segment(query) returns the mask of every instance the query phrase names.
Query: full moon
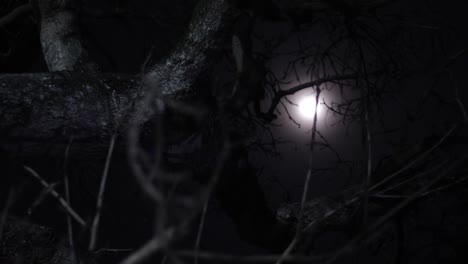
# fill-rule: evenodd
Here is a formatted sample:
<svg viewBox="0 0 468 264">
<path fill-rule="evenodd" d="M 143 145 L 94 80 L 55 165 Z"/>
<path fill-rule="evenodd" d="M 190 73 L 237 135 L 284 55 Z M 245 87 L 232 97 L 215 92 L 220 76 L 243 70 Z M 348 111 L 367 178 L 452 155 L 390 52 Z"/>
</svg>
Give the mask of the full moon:
<svg viewBox="0 0 468 264">
<path fill-rule="evenodd" d="M 302 99 L 299 103 L 299 111 L 302 115 L 304 117 L 308 119 L 312 119 L 314 117 L 316 109 L 316 100 L 314 96 L 309 96 L 302 98 Z"/>
</svg>

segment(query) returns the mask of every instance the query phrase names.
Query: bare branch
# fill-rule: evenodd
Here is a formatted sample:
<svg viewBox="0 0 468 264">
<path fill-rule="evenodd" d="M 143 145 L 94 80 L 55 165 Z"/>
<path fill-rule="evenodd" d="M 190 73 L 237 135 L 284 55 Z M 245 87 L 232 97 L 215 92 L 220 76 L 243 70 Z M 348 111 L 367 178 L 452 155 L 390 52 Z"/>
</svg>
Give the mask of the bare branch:
<svg viewBox="0 0 468 264">
<path fill-rule="evenodd" d="M 357 246 L 359 242 L 368 237 L 369 241 L 373 237 L 373 233 L 380 227 L 385 223 L 404 207 L 411 203 L 425 193 L 435 184 L 441 180 L 445 176 L 452 172 L 452 170 L 464 162 L 466 162 L 467 156 L 465 155 L 451 164 L 444 170 L 438 175 L 432 179 L 425 185 L 401 202 L 394 207 L 385 214 L 378 219 L 363 232 L 350 241 L 346 245 L 336 252 L 334 256 L 327 261 L 326 264 L 330 264 L 335 262 L 339 257 L 353 249 Z"/>
<path fill-rule="evenodd" d="M 6 15 L 0 18 L 0 28 L 3 27 L 4 27 L 11 23 L 18 17 L 31 11 L 32 10 L 32 6 L 29 4 L 24 4 L 16 8 Z"/>
<path fill-rule="evenodd" d="M 103 203 L 103 199 L 109 168 L 115 142 L 117 137 L 116 134 L 112 135 L 108 152 L 105 163 L 102 177 L 99 191 L 98 196 L 96 208 L 96 212 L 91 228 L 91 236 L 89 246 L 89 250 L 92 251 L 95 249 L 97 238 L 97 234 L 98 230 L 101 211 Z"/>
<path fill-rule="evenodd" d="M 288 255 L 290 255 L 293 250 L 299 242 L 303 231 L 304 219 L 303 219 L 306 200 L 307 200 L 307 196 L 311 175 L 312 173 L 313 153 L 316 141 L 317 127 L 317 120 L 318 118 L 317 111 L 315 111 L 313 120 L 313 124 L 311 134 L 310 147 L 309 152 L 308 165 L 308 169 L 304 184 L 304 187 L 301 200 L 299 215 L 299 221 L 296 227 L 295 235 L 293 239 L 281 256 L 275 264 L 281 264 Z M 319 87 L 317 87 L 315 97 L 315 105 L 318 105 L 319 100 L 321 91 Z"/>
<path fill-rule="evenodd" d="M 76 211 L 72 208 L 70 206 L 58 192 L 53 189 L 50 192 L 51 195 L 55 197 L 66 211 L 66 212 L 72 216 L 74 220 L 82 226 L 86 225 L 85 221 L 80 217 Z M 49 184 L 40 176 L 34 170 L 27 166 L 24 166 L 24 169 L 28 172 L 35 178 L 46 188 L 50 188 L 50 184 Z"/>
<path fill-rule="evenodd" d="M 68 166 L 69 154 L 71 145 L 73 141 L 73 138 L 70 138 L 70 140 L 65 150 L 64 159 L 64 163 L 63 167 L 64 173 L 64 178 L 65 196 L 67 203 L 71 205 L 70 192 L 69 183 L 68 170 L 67 172 Z M 77 251 L 75 247 L 72 222 L 70 215 L 67 214 L 66 221 L 67 219 L 67 228 L 69 244 L 71 251 L 73 255 L 72 256 L 73 261 L 76 261 L 73 263 L 78 263 L 77 256 Z"/>
<path fill-rule="evenodd" d="M 319 79 L 314 80 L 304 83 L 298 85 L 293 87 L 286 90 L 281 90 L 276 93 L 273 99 L 269 109 L 266 115 L 271 116 L 274 112 L 281 99 L 286 96 L 294 94 L 300 91 L 308 88 L 317 87 L 323 84 L 330 82 L 334 82 L 346 80 L 350 80 L 358 78 L 360 76 L 357 74 L 350 74 L 346 75 L 341 75 L 329 76 Z"/>
<path fill-rule="evenodd" d="M 207 199 L 203 207 L 202 214 L 200 220 L 199 226 L 196 239 L 195 246 L 194 248 L 195 254 L 199 251 L 201 239 L 203 232 L 205 221 L 208 205 L 209 200 Z M 198 264 L 198 257 L 196 256 L 195 255 L 194 264 Z"/>
<path fill-rule="evenodd" d="M 186 93 L 201 72 L 205 69 L 208 64 L 209 59 L 220 50 L 223 39 L 224 40 L 228 28 L 231 24 L 234 17 L 234 11 L 229 5 L 227 0 L 201 0 L 192 15 L 192 19 L 184 36 L 175 48 L 173 52 L 164 60 L 151 67 L 146 74 L 145 79 L 150 82 L 158 82 L 161 88 L 160 95 L 173 95 L 182 93 Z"/>
</svg>

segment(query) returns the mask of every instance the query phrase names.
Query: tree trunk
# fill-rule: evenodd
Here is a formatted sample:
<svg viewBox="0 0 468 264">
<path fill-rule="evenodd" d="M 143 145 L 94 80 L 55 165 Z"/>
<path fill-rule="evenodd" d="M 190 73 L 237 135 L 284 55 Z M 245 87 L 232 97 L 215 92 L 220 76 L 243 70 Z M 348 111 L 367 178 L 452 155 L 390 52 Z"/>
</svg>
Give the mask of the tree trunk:
<svg viewBox="0 0 468 264">
<path fill-rule="evenodd" d="M 0 143 L 2 148 L 20 155 L 39 155 L 46 150 L 62 154 L 64 145 L 72 136 L 75 142 L 86 143 L 87 152 L 107 150 L 108 138 L 114 133 L 125 137 L 131 119 L 142 104 L 141 100 L 151 92 L 157 99 L 193 100 L 197 95 L 192 88 L 198 77 L 207 69 L 221 49 L 237 11 L 224 0 L 201 0 L 193 13 L 191 21 L 185 34 L 173 51 L 163 60 L 153 65 L 145 74 L 132 76 L 120 74 L 101 74 L 96 72 L 94 67 L 86 67 L 75 70 L 77 62 L 88 61 L 86 53 L 75 34 L 65 36 L 54 28 L 50 28 L 54 23 L 44 23 L 49 20 L 60 19 L 60 11 L 72 15 L 68 6 L 60 7 L 49 7 L 49 1 L 43 0 L 40 6 L 43 23 L 41 33 L 43 40 L 43 52 L 49 68 L 54 73 L 20 74 L 8 74 L 0 75 Z M 149 130 L 154 129 L 146 121 L 150 120 L 150 116 L 145 116 L 144 124 Z M 54 39 L 64 45 L 60 46 L 44 43 Z M 70 41 L 76 44 L 80 52 L 68 45 Z M 68 27 L 75 33 L 72 21 Z M 55 58 L 60 53 L 64 60 Z M 60 71 L 71 69 L 75 71 Z"/>
</svg>

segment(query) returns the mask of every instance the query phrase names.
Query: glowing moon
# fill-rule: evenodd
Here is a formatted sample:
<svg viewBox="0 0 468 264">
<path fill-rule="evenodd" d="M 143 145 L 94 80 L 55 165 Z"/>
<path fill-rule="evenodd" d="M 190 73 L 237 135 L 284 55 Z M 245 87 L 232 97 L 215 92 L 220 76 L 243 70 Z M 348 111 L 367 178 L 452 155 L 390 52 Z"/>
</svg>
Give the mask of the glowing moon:
<svg viewBox="0 0 468 264">
<path fill-rule="evenodd" d="M 314 117 L 316 109 L 316 100 L 314 96 L 307 96 L 302 99 L 299 104 L 299 111 L 302 115 L 302 116 L 306 118 L 311 119 Z"/>
</svg>

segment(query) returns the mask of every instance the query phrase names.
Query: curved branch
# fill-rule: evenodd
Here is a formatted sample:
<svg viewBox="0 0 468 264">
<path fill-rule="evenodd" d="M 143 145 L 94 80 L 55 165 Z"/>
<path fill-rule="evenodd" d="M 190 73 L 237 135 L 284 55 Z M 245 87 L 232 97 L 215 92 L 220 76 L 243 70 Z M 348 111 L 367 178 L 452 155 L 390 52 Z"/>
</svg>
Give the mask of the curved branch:
<svg viewBox="0 0 468 264">
<path fill-rule="evenodd" d="M 41 16 L 41 24 L 40 37 L 44 58 L 50 71 L 89 71 L 94 72 L 98 70 L 98 66 L 91 60 L 83 44 L 77 24 L 73 8 L 73 0 L 65 0 L 61 1 L 49 0 L 39 0 L 39 8 Z"/>
<path fill-rule="evenodd" d="M 187 92 L 201 72 L 206 69 L 209 61 L 220 49 L 228 29 L 231 25 L 236 14 L 236 11 L 229 4 L 227 0 L 202 0 L 197 6 L 194 11 L 188 28 L 184 36 L 175 48 L 172 53 L 163 60 L 154 65 L 145 75 L 145 79 L 151 83 L 158 83 L 162 90 L 159 92 L 163 95 L 174 95 Z"/>
<path fill-rule="evenodd" d="M 76 140 L 90 143 L 90 149 L 105 148 L 97 143 L 109 138 L 114 131 L 120 135 L 124 135 L 128 121 L 132 113 L 132 104 L 139 86 L 137 79 L 133 76 L 110 74 L 100 75 L 81 73 L 55 72 L 54 73 L 18 74 L 8 74 L 0 75 L 0 146 L 5 147 L 12 146 L 16 149 L 21 146 L 26 148 L 18 151 L 36 153 L 40 151 L 45 151 L 47 145 L 60 144 L 64 147 L 69 137 L 73 135 Z M 30 143 L 36 144 L 34 148 Z M 64 149 L 60 148 L 58 154 Z"/>
<path fill-rule="evenodd" d="M 77 141 L 87 142 L 91 150 L 105 150 L 107 146 L 96 144 L 116 133 L 124 138 L 128 129 L 129 120 L 135 115 L 134 106 L 136 101 L 146 96 L 152 87 L 146 83 L 142 85 L 141 76 L 132 76 L 120 74 L 93 74 L 94 64 L 88 60 L 87 55 L 79 40 L 68 0 L 58 6 L 52 6 L 52 0 L 40 0 L 42 19 L 41 39 L 47 63 L 51 71 L 73 70 L 75 72 L 66 72 L 27 74 L 10 74 L 0 75 L 0 133 L 3 139 L 0 143 L 4 147 L 13 146 L 16 150 L 20 144 L 35 154 L 44 150 L 44 142 L 57 145 L 62 144 L 57 153 L 62 153 L 66 142 L 72 134 Z M 158 92 L 158 97 L 181 99 L 191 98 L 198 94 L 188 91 L 202 71 L 206 69 L 216 53 L 220 49 L 228 28 L 234 18 L 235 10 L 229 6 L 226 0 L 202 0 L 195 11 L 187 32 L 174 51 L 162 62 L 155 65 L 144 76 L 143 81 L 155 81 L 162 90 Z M 145 133 L 151 134 L 151 126 L 145 124 Z M 35 147 L 28 144 L 36 142 Z M 28 151 L 21 149 L 22 154 Z"/>
<path fill-rule="evenodd" d="M 350 74 L 346 75 L 339 75 L 329 76 L 309 82 L 303 83 L 293 87 L 286 90 L 282 90 L 278 91 L 272 99 L 272 102 L 269 109 L 266 114 L 267 118 L 273 116 L 273 113 L 283 97 L 294 94 L 302 90 L 313 87 L 321 85 L 325 83 L 332 82 L 355 79 L 360 76 L 357 74 Z"/>
</svg>

